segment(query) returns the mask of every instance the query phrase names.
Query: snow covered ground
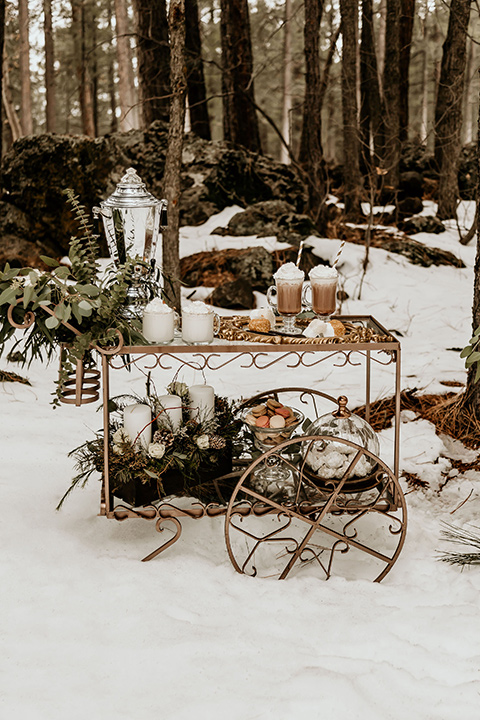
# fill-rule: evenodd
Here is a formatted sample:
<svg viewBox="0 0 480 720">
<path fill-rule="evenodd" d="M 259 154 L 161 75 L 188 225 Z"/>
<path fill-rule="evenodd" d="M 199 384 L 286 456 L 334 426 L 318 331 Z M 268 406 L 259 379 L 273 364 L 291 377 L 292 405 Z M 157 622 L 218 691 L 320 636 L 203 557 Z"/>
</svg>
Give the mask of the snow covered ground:
<svg viewBox="0 0 480 720">
<path fill-rule="evenodd" d="M 8 382 L 0 385 L 1 503 L 0 717 L 27 720 L 127 719 L 210 720 L 289 720 L 304 716 L 326 720 L 477 720 L 480 715 L 480 570 L 459 570 L 438 561 L 438 550 L 454 549 L 441 538 L 442 522 L 477 526 L 480 512 L 480 474 L 472 470 L 461 476 L 451 470 L 450 458 L 473 459 L 477 454 L 446 438 L 437 436 L 431 423 L 402 414 L 402 468 L 429 482 L 429 488 L 407 493 L 408 519 L 407 541 L 396 565 L 381 584 L 334 577 L 328 582 L 300 573 L 282 583 L 237 575 L 226 554 L 222 519 L 184 520 L 182 537 L 171 549 L 147 564 L 138 560 L 163 541 L 149 522 L 132 520 L 120 524 L 98 516 L 99 484 L 94 480 L 71 496 L 59 513 L 54 508 L 71 480 L 73 462 L 66 454 L 89 438 L 102 422 L 95 406 L 51 408 L 50 403 L 57 367 L 34 364 L 27 373 L 33 387 Z M 463 259 L 467 268 L 413 266 L 400 256 L 374 248 L 359 300 L 358 295 L 363 249 L 347 244 L 339 266 L 349 298 L 342 306 L 343 314 L 373 314 L 386 328 L 402 333 L 402 387 L 431 392 L 447 391 L 442 381 L 465 381 L 465 371 L 457 350 L 470 339 L 475 246 L 462 247 L 454 227 L 441 235 L 417 235 L 420 241 L 450 250 Z M 284 384 L 289 369 L 276 364 L 268 374 L 229 367 L 208 378 L 220 393 L 237 397 Z M 302 384 L 349 397 L 352 406 L 362 401 L 363 370 L 302 369 Z M 228 222 L 234 207 L 209 220 L 203 227 L 182 230 L 181 254 L 258 242 L 275 248 L 275 239 L 232 238 L 209 235 L 212 229 Z M 392 368 L 378 368 L 373 377 L 373 399 L 392 394 Z M 311 239 L 321 256 L 334 259 L 339 241 Z M 120 372 L 122 388 L 143 391 L 143 379 Z M 381 433 L 382 455 L 390 463 L 393 429 Z M 20 371 L 2 357 L 0 367 Z M 192 369 L 185 382 L 201 381 Z M 466 225 L 474 207 L 465 205 Z"/>
</svg>

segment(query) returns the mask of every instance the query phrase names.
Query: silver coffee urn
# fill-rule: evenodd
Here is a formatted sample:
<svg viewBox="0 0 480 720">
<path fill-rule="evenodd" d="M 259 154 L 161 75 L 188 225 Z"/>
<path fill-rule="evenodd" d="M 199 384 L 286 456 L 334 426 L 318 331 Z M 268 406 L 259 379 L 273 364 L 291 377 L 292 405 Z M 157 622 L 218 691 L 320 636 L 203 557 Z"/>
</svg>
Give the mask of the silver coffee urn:
<svg viewBox="0 0 480 720">
<path fill-rule="evenodd" d="M 118 184 L 112 195 L 100 203 L 100 207 L 93 208 L 94 216 L 102 218 L 110 256 L 117 267 L 125 263 L 127 257 L 138 258 L 144 262 L 136 267 L 133 281 L 127 295 L 126 306 L 126 314 L 131 317 L 141 317 L 144 307 L 148 302 L 156 285 L 160 292 L 162 281 L 161 241 L 159 248 L 159 258 L 157 251 L 159 236 L 167 225 L 167 200 L 157 199 L 149 192 L 134 168 L 129 168 Z"/>
</svg>

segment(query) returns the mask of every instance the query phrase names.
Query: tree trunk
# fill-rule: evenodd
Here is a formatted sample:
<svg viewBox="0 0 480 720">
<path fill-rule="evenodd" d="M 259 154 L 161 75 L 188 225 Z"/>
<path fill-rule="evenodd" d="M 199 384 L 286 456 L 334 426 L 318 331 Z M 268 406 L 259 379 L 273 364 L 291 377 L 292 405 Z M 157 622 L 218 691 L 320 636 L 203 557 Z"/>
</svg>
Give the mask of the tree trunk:
<svg viewBox="0 0 480 720">
<path fill-rule="evenodd" d="M 400 22 L 401 0 L 387 0 L 386 7 L 386 34 L 385 57 L 383 77 L 383 84 L 385 131 L 385 187 L 396 197 L 399 181 L 400 147 L 400 39 Z"/>
<path fill-rule="evenodd" d="M 401 11 L 399 31 L 400 31 L 400 56 L 399 60 L 400 66 L 400 114 L 399 118 L 400 128 L 400 140 L 402 143 L 408 140 L 409 120 L 409 71 L 413 29 L 415 10 L 415 0 L 401 0 Z"/>
<path fill-rule="evenodd" d="M 3 62 L 0 61 L 0 171 L 1 173 L 1 161 L 3 153 L 3 145 L 2 140 L 3 132 L 2 104 L 4 78 L 3 77 Z M 3 60 L 5 38 L 5 0 L 0 0 L 0 60 Z M 0 194 L 2 192 L 3 188 L 2 178 L 0 173 Z"/>
<path fill-rule="evenodd" d="M 248 6 L 248 0 L 220 0 L 221 16 L 222 80 L 224 139 L 236 145 L 240 145 L 254 152 L 261 152 L 261 146 L 258 122 L 254 101 L 253 64 Z"/>
<path fill-rule="evenodd" d="M 137 50 L 139 79 L 141 91 L 142 113 L 145 126 L 149 125 L 155 120 L 168 121 L 170 104 L 170 54 L 168 34 L 168 24 L 166 6 L 166 0 L 135 0 L 137 23 Z"/>
<path fill-rule="evenodd" d="M 480 326 L 480 222 L 477 221 L 480 217 L 480 187 L 477 183 L 476 200 L 477 238 L 476 258 L 474 269 L 474 283 L 473 296 L 472 319 L 472 335 Z M 474 382 L 477 366 L 475 362 L 469 369 L 467 375 L 467 381 L 462 403 L 462 407 L 471 418 L 472 414 L 480 422 L 480 381 Z M 478 177 L 480 177 L 480 102 L 479 105 L 478 117 L 477 152 L 477 169 Z"/>
<path fill-rule="evenodd" d="M 362 23 L 360 57 L 360 77 L 361 97 L 360 116 L 361 138 L 361 156 L 364 170 L 372 177 L 374 168 L 380 167 L 384 152 L 383 141 L 382 103 L 380 93 L 373 21 L 373 5 L 372 0 L 362 0 Z"/>
<path fill-rule="evenodd" d="M 44 20 L 45 58 L 45 86 L 46 108 L 46 128 L 47 132 L 56 132 L 56 101 L 55 82 L 54 59 L 54 46 L 52 20 L 52 11 L 51 0 L 43 0 Z"/>
<path fill-rule="evenodd" d="M 198 4 L 197 0 L 185 0 L 185 44 L 189 110 L 191 130 L 200 137 L 206 140 L 211 140 L 210 124 L 207 105 L 207 96 L 203 66 L 200 27 Z"/>
<path fill-rule="evenodd" d="M 383 96 L 383 79 L 385 64 L 386 33 L 387 17 L 387 4 L 386 0 L 380 0 L 378 12 L 379 14 L 378 43 L 378 68 L 380 91 L 382 98 Z"/>
<path fill-rule="evenodd" d="M 132 61 L 132 51 L 130 43 L 130 36 L 129 32 L 130 24 L 128 20 L 127 9 L 125 0 L 115 0 L 116 36 L 116 48 L 117 52 L 119 101 L 121 114 L 119 123 L 121 131 L 126 132 L 132 129 L 136 129 L 140 128 L 140 114 L 136 94 Z"/>
<path fill-rule="evenodd" d="M 169 130 L 163 182 L 163 194 L 168 203 L 168 226 L 164 233 L 163 240 L 163 271 L 172 281 L 173 296 L 170 303 L 180 312 L 181 304 L 179 266 L 179 203 L 181 192 L 181 167 L 185 117 L 185 105 L 187 89 L 185 70 L 185 23 L 184 0 L 170 0 L 169 19 L 171 54 L 171 78 L 172 94 L 171 98 Z"/>
<path fill-rule="evenodd" d="M 21 109 L 20 117 L 22 132 L 23 135 L 31 135 L 33 131 L 31 96 L 30 59 L 29 24 L 28 0 L 19 0 L 18 6 L 19 12 L 19 35 L 20 47 L 19 60 L 21 101 L 20 105 Z"/>
<path fill-rule="evenodd" d="M 343 168 L 344 204 L 345 220 L 357 221 L 361 213 L 360 201 L 361 197 L 361 179 L 359 165 L 359 153 L 360 153 L 357 99 L 357 0 L 340 0 L 340 6 L 342 29 L 342 107 L 343 129 Z"/>
<path fill-rule="evenodd" d="M 79 100 L 82 122 L 83 134 L 91 136 L 95 136 L 95 128 L 93 108 L 93 100 L 89 69 L 86 54 L 86 36 L 84 5 L 82 0 L 71 0 L 72 14 L 72 33 L 74 40 L 76 71 L 78 86 Z"/>
<path fill-rule="evenodd" d="M 421 100 L 421 122 L 420 137 L 422 142 L 426 144 L 428 137 L 428 92 L 429 70 L 429 66 L 428 62 L 429 58 L 428 47 L 428 21 L 429 15 L 428 2 L 425 2 L 424 12 L 425 16 L 421 19 L 422 29 L 422 77 Z"/>
<path fill-rule="evenodd" d="M 109 99 L 111 117 L 110 126 L 110 132 L 112 133 L 118 131 L 118 123 L 116 113 L 117 105 L 116 101 L 115 82 L 114 60 L 112 55 L 110 52 L 108 56 L 107 79 L 107 84 Z M 112 46 L 114 34 L 113 29 L 113 23 L 112 6 L 111 2 L 108 2 L 107 7 L 107 18 L 109 33 L 109 40 Z"/>
<path fill-rule="evenodd" d="M 323 0 L 305 0 L 304 48 L 305 58 L 305 93 L 299 157 L 299 162 L 304 171 L 308 192 L 308 204 L 306 209 L 316 224 L 320 232 L 325 232 L 327 223 L 325 202 L 326 192 L 326 179 L 321 138 L 321 116 L 320 97 L 321 87 L 319 61 L 319 33 L 321 20 L 323 12 Z"/>
<path fill-rule="evenodd" d="M 7 59 L 4 46 L 3 53 L 3 61 L 2 66 L 3 70 L 2 75 L 2 96 L 3 106 L 10 130 L 12 144 L 23 135 L 19 117 L 18 116 L 12 99 L 9 78 L 9 71 Z"/>
<path fill-rule="evenodd" d="M 291 146 L 290 129 L 290 115 L 292 108 L 292 52 L 291 43 L 292 39 L 291 24 L 291 0 L 285 0 L 283 38 L 283 65 L 282 88 L 282 135 L 285 142 L 288 146 Z M 280 153 L 280 161 L 286 164 L 290 164 L 290 156 L 287 148 L 282 143 Z"/>
<path fill-rule="evenodd" d="M 447 35 L 443 46 L 442 61 L 435 113 L 435 159 L 439 170 L 438 203 L 437 215 L 441 219 L 456 217 L 458 197 L 458 163 L 461 139 L 462 103 L 466 62 L 466 43 L 470 12 L 471 0 L 451 0 Z"/>
<path fill-rule="evenodd" d="M 467 145 L 473 141 L 473 128 L 472 97 L 472 90 L 473 80 L 475 76 L 476 60 L 476 50 L 477 44 L 470 35 L 467 41 L 467 57 L 465 77 L 465 85 L 463 103 L 464 103 L 463 116 L 463 140 L 462 144 Z"/>
</svg>

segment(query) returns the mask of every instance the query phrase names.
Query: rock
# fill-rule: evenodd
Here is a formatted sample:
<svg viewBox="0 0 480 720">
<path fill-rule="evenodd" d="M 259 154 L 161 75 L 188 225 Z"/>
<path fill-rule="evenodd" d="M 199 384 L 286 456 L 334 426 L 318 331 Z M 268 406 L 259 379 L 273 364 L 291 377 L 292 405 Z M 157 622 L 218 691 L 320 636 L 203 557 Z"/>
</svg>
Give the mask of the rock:
<svg viewBox="0 0 480 720">
<path fill-rule="evenodd" d="M 251 247 L 244 249 L 227 248 L 223 250 L 198 253 L 182 258 L 180 264 L 180 276 L 183 283 L 190 287 L 203 285 L 213 287 L 217 287 L 238 278 L 246 280 L 253 289 L 265 292 L 267 288 L 272 282 L 272 277 L 274 270 L 274 261 L 271 253 L 262 247 Z"/>
<path fill-rule="evenodd" d="M 439 234 L 445 231 L 445 227 L 441 221 L 435 216 L 416 216 L 407 219 L 399 223 L 398 228 L 408 235 L 411 235 L 422 232 Z"/>
<path fill-rule="evenodd" d="M 233 216 L 226 227 L 214 229 L 213 234 L 238 236 L 254 235 L 261 237 L 276 236 L 278 240 L 285 241 L 298 245 L 301 239 L 317 234 L 314 224 L 308 216 L 296 212 L 293 206 L 282 200 L 271 200 L 256 203 L 250 206 L 244 211 Z"/>
<path fill-rule="evenodd" d="M 403 218 L 419 213 L 423 210 L 423 203 L 421 199 L 416 197 L 406 197 L 398 200 L 397 204 L 398 212 L 398 217 Z"/>
<path fill-rule="evenodd" d="M 48 254 L 48 250 L 28 241 L 22 239 L 15 235 L 2 235 L 0 246 L 0 269 L 7 263 L 12 267 L 30 267 L 43 270 L 47 270 L 48 266 L 42 261 L 40 256 Z"/>
<path fill-rule="evenodd" d="M 19 139 L 4 157 L 2 166 L 4 191 L 3 202 L 24 214 L 18 223 L 12 223 L 9 231 L 2 231 L 25 242 L 32 242 L 48 249 L 47 254 L 58 256 L 66 253 L 71 235 L 79 235 L 76 219 L 62 191 L 72 188 L 90 216 L 93 207 L 111 194 L 128 167 L 134 166 L 150 192 L 161 199 L 168 130 L 168 124 L 156 121 L 146 131 L 134 130 L 124 133 L 114 133 L 98 138 L 51 134 L 24 137 Z M 288 200 L 290 211 L 302 213 L 306 201 L 305 188 L 294 168 L 240 148 L 234 150 L 228 143 L 205 141 L 190 133 L 185 138 L 182 169 L 182 195 L 180 201 L 180 224 L 196 225 L 204 222 L 213 214 L 234 203 L 243 206 L 280 197 Z M 102 229 L 99 225 L 103 254 L 108 255 Z"/>
<path fill-rule="evenodd" d="M 400 173 L 399 192 L 399 198 L 422 198 L 423 194 L 423 177 L 421 173 L 414 171 Z"/>
<path fill-rule="evenodd" d="M 238 278 L 231 282 L 224 283 L 215 289 L 209 299 L 212 303 L 218 307 L 233 309 L 251 309 L 255 307 L 255 298 L 250 284 L 244 278 Z"/>
<path fill-rule="evenodd" d="M 274 270 L 273 258 L 271 253 L 263 247 L 252 247 L 247 249 L 236 257 L 232 258 L 231 265 L 231 272 L 238 278 L 242 278 L 248 282 L 252 289 L 265 292 L 269 285 L 272 284 L 272 277 Z"/>
</svg>

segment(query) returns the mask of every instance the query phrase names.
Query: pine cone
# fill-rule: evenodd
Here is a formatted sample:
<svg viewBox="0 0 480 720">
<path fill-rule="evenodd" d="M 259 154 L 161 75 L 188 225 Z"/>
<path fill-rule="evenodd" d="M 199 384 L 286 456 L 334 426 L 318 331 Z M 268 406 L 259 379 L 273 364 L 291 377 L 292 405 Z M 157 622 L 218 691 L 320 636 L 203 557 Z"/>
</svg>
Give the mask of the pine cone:
<svg viewBox="0 0 480 720">
<path fill-rule="evenodd" d="M 166 429 L 159 429 L 154 432 L 153 438 L 153 442 L 156 443 L 163 444 L 166 450 L 172 446 L 174 442 L 174 435 L 170 430 Z"/>
<path fill-rule="evenodd" d="M 210 449 L 220 450 L 221 449 L 225 448 L 226 444 L 226 443 L 225 439 L 220 436 L 216 435 L 212 435 L 211 437 L 210 435 L 209 445 Z"/>
</svg>

